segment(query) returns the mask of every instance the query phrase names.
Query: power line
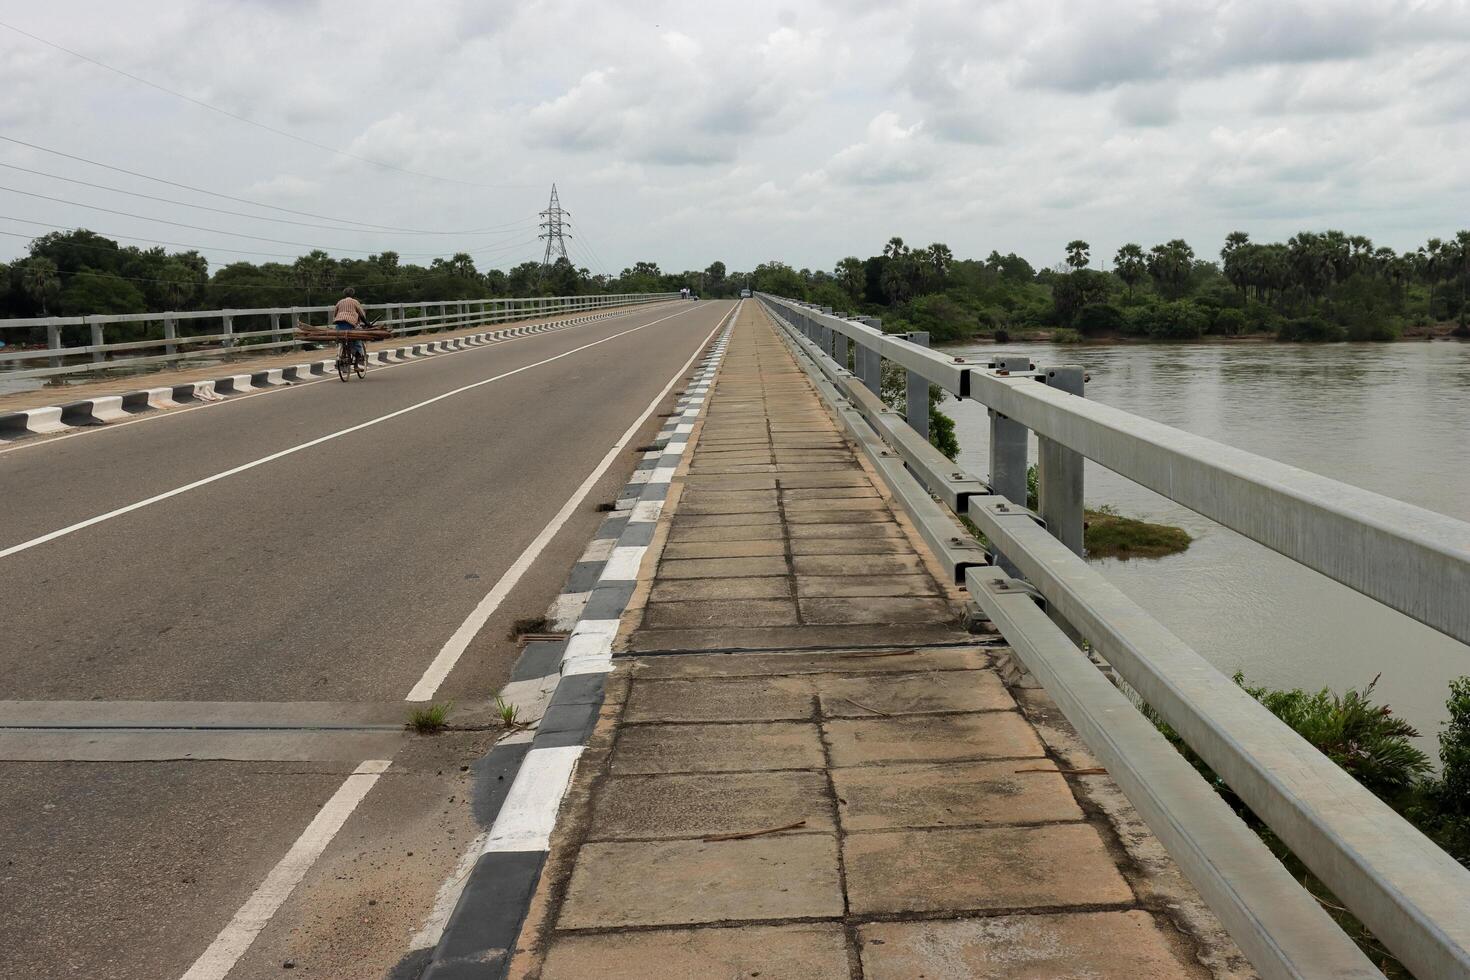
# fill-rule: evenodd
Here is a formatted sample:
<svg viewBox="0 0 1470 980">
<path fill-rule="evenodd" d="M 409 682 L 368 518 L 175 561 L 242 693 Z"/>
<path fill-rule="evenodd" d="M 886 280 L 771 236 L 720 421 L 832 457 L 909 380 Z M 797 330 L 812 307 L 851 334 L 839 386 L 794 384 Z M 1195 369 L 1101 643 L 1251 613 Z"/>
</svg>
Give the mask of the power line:
<svg viewBox="0 0 1470 980">
<path fill-rule="evenodd" d="M 323 215 L 291 209 L 226 194 L 96 161 L 69 153 L 0 134 L 0 140 L 42 152 L 123 174 L 234 202 L 295 215 L 348 224 L 360 225 L 369 229 L 420 234 L 474 234 L 497 230 L 497 227 L 445 232 L 385 225 Z"/>
<path fill-rule="evenodd" d="M 520 188 L 530 186 L 522 184 L 491 184 L 469 181 L 411 170 L 339 149 L 257 121 L 203 101 L 113 66 L 7 23 L 0 21 L 0 26 L 88 63 L 216 113 L 309 146 L 385 169 L 437 181 L 491 189 Z"/>
<path fill-rule="evenodd" d="M 68 200 L 0 185 L 0 191 L 6 191 L 56 203 L 89 209 L 120 216 L 185 228 L 275 244 L 281 244 L 315 250 L 349 252 L 370 255 L 382 250 L 368 250 L 337 246 L 324 246 L 252 235 L 185 223 Z M 443 255 L 442 251 L 430 252 L 400 252 L 401 255 L 428 256 Z"/>
<path fill-rule="evenodd" d="M 300 258 L 300 253 L 277 253 L 266 251 L 236 249 L 212 245 L 206 246 L 103 232 L 90 229 L 84 229 L 103 237 L 134 241 L 157 246 L 168 246 L 196 251 L 229 252 L 235 254 L 292 259 Z M 466 254 L 474 255 L 492 251 L 508 251 L 536 242 L 535 237 L 518 242 L 472 250 Z M 26 223 L 64 231 L 72 230 L 72 226 L 62 225 L 0 214 L 0 219 Z M 111 251 L 100 246 L 90 246 L 69 242 L 70 247 L 89 248 Z M 0 232 L 5 235 L 34 239 L 38 236 L 9 232 Z M 422 253 L 411 257 L 420 257 L 431 254 L 435 257 L 443 257 L 442 253 Z M 371 253 L 370 257 L 394 250 L 386 249 L 376 253 Z M 405 254 L 394 252 L 401 257 Z"/>
<path fill-rule="evenodd" d="M 252 214 L 170 199 L 39 171 L 0 161 L 0 166 L 25 173 L 96 189 L 141 198 L 152 201 L 232 216 L 303 227 L 363 234 L 367 229 L 336 225 L 327 225 Z M 395 232 L 395 234 L 463 235 L 506 229 L 524 229 L 524 222 L 514 222 L 491 229 L 483 229 L 479 232 Z"/>
</svg>

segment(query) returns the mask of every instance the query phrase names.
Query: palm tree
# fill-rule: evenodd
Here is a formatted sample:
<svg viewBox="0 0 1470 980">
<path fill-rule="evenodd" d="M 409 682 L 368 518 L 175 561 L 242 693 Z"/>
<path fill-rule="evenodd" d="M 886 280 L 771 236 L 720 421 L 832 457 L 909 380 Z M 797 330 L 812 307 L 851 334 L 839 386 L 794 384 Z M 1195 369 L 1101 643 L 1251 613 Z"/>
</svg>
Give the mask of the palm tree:
<svg viewBox="0 0 1470 980">
<path fill-rule="evenodd" d="M 47 257 L 33 256 L 25 261 L 22 272 L 21 287 L 28 296 L 39 305 L 43 316 L 49 315 L 48 301 L 59 295 L 61 286 L 58 269 L 55 263 Z"/>
<path fill-rule="evenodd" d="M 888 243 L 884 246 L 883 255 L 890 258 L 896 258 L 903 254 L 905 250 L 905 244 L 901 237 L 895 236 L 889 239 Z"/>
<path fill-rule="evenodd" d="M 936 242 L 930 245 L 926 253 L 928 261 L 937 277 L 942 278 L 948 271 L 953 262 L 953 254 L 950 248 L 945 244 Z"/>
<path fill-rule="evenodd" d="M 1147 260 L 1141 247 L 1135 243 L 1126 243 L 1118 249 L 1114 258 L 1114 272 L 1126 285 L 1129 297 L 1132 298 L 1135 286 L 1147 276 Z"/>
<path fill-rule="evenodd" d="M 1068 243 L 1066 247 L 1067 256 L 1066 261 L 1067 265 L 1075 271 L 1086 267 L 1090 260 L 1090 245 L 1085 241 L 1078 239 Z"/>
<path fill-rule="evenodd" d="M 854 256 L 850 256 L 838 261 L 834 271 L 834 278 L 855 302 L 861 300 L 866 281 L 865 268 L 862 260 Z"/>
</svg>

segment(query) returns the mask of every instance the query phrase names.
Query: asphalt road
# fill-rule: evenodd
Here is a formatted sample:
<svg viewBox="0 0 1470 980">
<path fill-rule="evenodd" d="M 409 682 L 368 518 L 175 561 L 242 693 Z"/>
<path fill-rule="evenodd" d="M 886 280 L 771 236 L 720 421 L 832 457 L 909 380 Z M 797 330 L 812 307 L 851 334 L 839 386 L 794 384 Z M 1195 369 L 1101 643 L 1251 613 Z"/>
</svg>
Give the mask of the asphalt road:
<svg viewBox="0 0 1470 980">
<path fill-rule="evenodd" d="M 0 700 L 54 700 L 107 701 L 401 702 L 455 630 L 732 308 L 708 301 L 644 310 L 561 331 L 371 371 L 366 382 L 325 380 L 0 451 L 0 550 L 24 548 L 0 558 Z M 306 734 L 300 760 L 188 761 L 165 757 L 124 763 L 17 761 L 0 754 L 0 976 L 177 977 L 203 952 L 352 770 L 325 736 Z M 491 735 L 473 733 L 408 743 L 229 977 L 279 975 L 287 958 L 312 976 L 373 976 L 397 962 L 477 827 L 465 801 L 472 765 Z M 506 635 L 515 618 L 542 615 L 601 518 L 594 507 L 617 493 L 661 420 L 655 411 L 471 644 L 436 694 L 440 700 L 484 701 L 503 684 L 518 649 Z"/>
</svg>

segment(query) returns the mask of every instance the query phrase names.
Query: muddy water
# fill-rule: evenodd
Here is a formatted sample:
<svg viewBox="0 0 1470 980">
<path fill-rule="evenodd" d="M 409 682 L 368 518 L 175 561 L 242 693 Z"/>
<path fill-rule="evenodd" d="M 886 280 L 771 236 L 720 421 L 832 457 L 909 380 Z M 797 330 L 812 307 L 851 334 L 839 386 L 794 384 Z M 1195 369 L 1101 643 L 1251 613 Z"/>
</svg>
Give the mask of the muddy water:
<svg viewBox="0 0 1470 980">
<path fill-rule="evenodd" d="M 1006 344 L 1003 350 L 1029 354 L 1037 364 L 1081 363 L 1091 374 L 1086 396 L 1166 424 L 1470 522 L 1470 343 L 1403 343 L 1384 345 L 1151 345 L 1060 347 L 1043 344 Z M 1308 687 L 1364 685 L 1381 673 L 1377 694 L 1430 737 L 1441 727 L 1448 680 L 1470 672 L 1470 649 L 1123 478 L 1088 462 L 1085 493 L 1089 505 L 1115 504 L 1123 513 L 1185 527 L 1197 540 L 1186 553 L 1158 560 L 1102 561 L 1096 565 L 1129 595 L 1223 671 L 1243 670 L 1254 682 Z M 962 462 L 979 475 L 988 474 L 986 417 L 982 405 L 950 400 L 943 409 L 956 419 Z M 954 348 L 954 353 L 994 354 L 1000 346 Z"/>
</svg>

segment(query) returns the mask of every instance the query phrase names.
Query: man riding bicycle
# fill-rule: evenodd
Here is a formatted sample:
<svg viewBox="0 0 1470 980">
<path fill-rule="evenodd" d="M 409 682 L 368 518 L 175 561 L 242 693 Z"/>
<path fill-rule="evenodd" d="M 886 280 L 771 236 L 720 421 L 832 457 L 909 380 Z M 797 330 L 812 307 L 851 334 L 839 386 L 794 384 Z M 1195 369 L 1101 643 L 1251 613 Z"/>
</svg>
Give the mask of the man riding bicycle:
<svg viewBox="0 0 1470 980">
<path fill-rule="evenodd" d="M 365 309 L 355 297 L 355 288 L 348 287 L 343 290 L 343 298 L 336 303 L 333 312 L 334 329 L 339 330 L 359 329 L 367 323 L 367 317 Z M 353 342 L 353 354 L 365 356 L 365 344 L 359 340 Z"/>
</svg>

